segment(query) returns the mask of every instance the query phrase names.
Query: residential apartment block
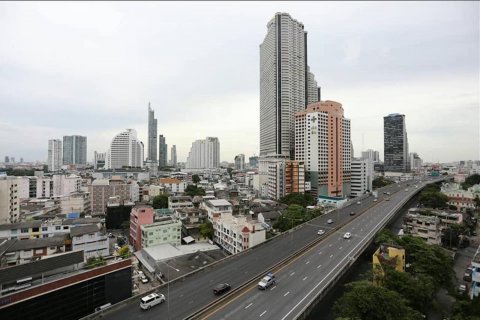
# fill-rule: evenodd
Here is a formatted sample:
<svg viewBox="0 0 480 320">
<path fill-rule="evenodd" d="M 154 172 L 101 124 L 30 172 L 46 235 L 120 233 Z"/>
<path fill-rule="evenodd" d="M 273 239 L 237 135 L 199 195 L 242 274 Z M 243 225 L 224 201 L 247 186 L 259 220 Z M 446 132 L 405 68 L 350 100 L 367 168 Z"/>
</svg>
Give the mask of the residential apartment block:
<svg viewBox="0 0 480 320">
<path fill-rule="evenodd" d="M 130 202 L 134 201 L 133 189 L 138 184 L 129 182 L 119 177 L 112 177 L 112 179 L 96 179 L 88 186 L 88 190 L 91 196 L 91 213 L 106 213 L 106 208 L 109 198 L 118 196 L 119 203 Z"/>
<path fill-rule="evenodd" d="M 144 205 L 139 205 L 134 207 L 133 206 L 130 216 L 130 240 L 129 242 L 134 248 L 136 252 L 142 248 L 142 238 L 141 225 L 152 224 L 154 220 L 154 211 L 153 207 Z"/>
<path fill-rule="evenodd" d="M 81 226 L 74 226 L 70 228 L 70 236 L 72 240 L 72 251 L 79 250 L 83 250 L 84 252 L 85 261 L 92 257 L 103 256 L 109 255 L 109 241 L 108 237 L 105 233 L 100 231 L 97 225 L 93 224 Z"/>
<path fill-rule="evenodd" d="M 466 190 L 463 189 L 460 184 L 454 183 L 444 183 L 441 188 L 441 192 L 448 196 L 448 204 L 455 206 L 460 210 L 473 209 L 475 208 L 475 204 L 474 200 L 476 197 L 480 198 L 480 185 L 475 185 L 471 187 Z"/>
<path fill-rule="evenodd" d="M 15 178 L 7 177 L 2 177 L 0 180 L 0 224 L 5 223 L 13 223 L 19 221 L 20 215 L 20 205 L 19 188 L 18 184 L 19 179 Z"/>
<path fill-rule="evenodd" d="M 181 236 L 182 222 L 176 219 L 172 216 L 166 216 L 162 217 L 156 218 L 154 222 L 150 224 L 141 225 L 141 247 L 145 248 L 167 243 L 174 245 L 181 245 Z"/>
<path fill-rule="evenodd" d="M 62 149 L 62 141 L 57 139 L 53 139 L 48 141 L 48 158 L 47 163 L 49 172 L 50 171 L 58 171 L 60 170 L 63 163 L 62 158 L 63 154 Z"/>
<path fill-rule="evenodd" d="M 163 187 L 171 193 L 184 193 L 187 186 L 187 182 L 172 178 L 162 178 L 164 179 L 159 179 L 159 186 Z"/>
<path fill-rule="evenodd" d="M 142 168 L 144 159 L 144 145 L 137 137 L 137 132 L 133 129 L 127 129 L 127 130 L 116 135 L 111 142 L 109 150 L 107 151 L 105 167 L 107 169 L 115 169 L 125 167 L 133 167 Z"/>
<path fill-rule="evenodd" d="M 186 167 L 188 169 L 207 169 L 218 168 L 220 164 L 220 145 L 219 141 L 217 137 L 208 137 L 203 140 L 197 140 L 193 143 L 187 158 Z"/>
<path fill-rule="evenodd" d="M 384 171 L 401 172 L 405 173 L 410 171 L 408 157 L 408 141 L 405 120 L 405 115 L 394 113 L 384 117 Z"/>
<path fill-rule="evenodd" d="M 78 165 L 87 165 L 87 137 L 76 135 L 71 136 L 63 136 L 63 165 L 69 165 L 73 164 Z"/>
<path fill-rule="evenodd" d="M 322 101 L 311 104 L 303 111 L 295 113 L 295 159 L 305 163 L 306 169 L 309 174 L 309 180 L 311 187 L 311 192 L 316 196 L 341 197 L 347 197 L 350 195 L 351 171 L 351 145 L 350 120 L 344 117 L 343 107 L 340 103 L 333 101 Z"/>
<path fill-rule="evenodd" d="M 374 172 L 373 171 L 373 163 L 370 158 L 363 160 L 352 160 L 351 165 L 351 197 L 358 197 L 364 194 L 368 191 L 372 191 L 372 185 Z"/>
</svg>

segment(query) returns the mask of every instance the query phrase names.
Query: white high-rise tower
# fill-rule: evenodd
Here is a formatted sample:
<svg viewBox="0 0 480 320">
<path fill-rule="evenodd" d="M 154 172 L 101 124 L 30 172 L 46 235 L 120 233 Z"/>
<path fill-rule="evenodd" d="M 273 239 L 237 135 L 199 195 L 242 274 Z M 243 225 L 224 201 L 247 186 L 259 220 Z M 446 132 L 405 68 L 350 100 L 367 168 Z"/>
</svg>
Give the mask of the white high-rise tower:
<svg viewBox="0 0 480 320">
<path fill-rule="evenodd" d="M 192 143 L 191 149 L 187 158 L 186 167 L 188 169 L 201 169 L 218 168 L 220 163 L 220 155 L 219 157 L 220 146 L 219 141 L 217 137 L 208 137 L 204 140 L 198 140 Z"/>
<path fill-rule="evenodd" d="M 107 153 L 105 164 L 105 168 L 112 169 L 122 168 L 123 166 L 132 167 L 143 167 L 144 153 L 144 147 L 143 143 L 137 139 L 137 132 L 133 129 L 127 129 L 127 131 L 120 133 L 113 138 L 110 148 Z"/>
<path fill-rule="evenodd" d="M 62 149 L 62 141 L 57 139 L 53 139 L 48 141 L 48 159 L 47 163 L 49 172 L 50 171 L 59 171 L 61 168 L 63 160 L 62 159 L 63 152 Z"/>
<path fill-rule="evenodd" d="M 304 110 L 308 103 L 318 102 L 318 89 L 314 76 L 309 70 L 307 63 L 307 34 L 302 23 L 294 19 L 287 13 L 276 13 L 267 25 L 268 31 L 263 42 L 260 46 L 260 156 L 281 156 L 294 159 L 295 144 L 294 113 Z"/>
</svg>

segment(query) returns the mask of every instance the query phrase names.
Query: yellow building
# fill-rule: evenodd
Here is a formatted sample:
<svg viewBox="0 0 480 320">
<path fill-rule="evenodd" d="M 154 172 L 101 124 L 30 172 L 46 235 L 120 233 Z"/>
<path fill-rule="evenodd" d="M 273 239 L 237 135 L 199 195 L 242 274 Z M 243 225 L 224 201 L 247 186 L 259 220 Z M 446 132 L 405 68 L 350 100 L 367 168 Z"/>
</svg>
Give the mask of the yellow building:
<svg viewBox="0 0 480 320">
<path fill-rule="evenodd" d="M 373 278 L 374 285 L 379 285 L 385 273 L 385 268 L 389 266 L 397 271 L 401 272 L 405 272 L 405 249 L 402 247 L 390 244 L 382 244 L 373 255 Z"/>
</svg>

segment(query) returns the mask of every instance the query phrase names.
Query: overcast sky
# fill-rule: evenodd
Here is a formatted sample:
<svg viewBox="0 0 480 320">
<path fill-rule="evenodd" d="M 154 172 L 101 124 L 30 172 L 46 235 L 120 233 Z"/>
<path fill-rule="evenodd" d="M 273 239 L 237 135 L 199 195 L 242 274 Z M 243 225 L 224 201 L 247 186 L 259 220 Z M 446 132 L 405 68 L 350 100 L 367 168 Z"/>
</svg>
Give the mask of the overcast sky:
<svg viewBox="0 0 480 320">
<path fill-rule="evenodd" d="M 235 154 L 243 153 L 248 157 L 259 153 L 259 46 L 267 31 L 266 25 L 276 12 L 286 12 L 303 23 L 308 33 L 308 63 L 322 89 L 322 100 L 334 100 L 343 104 L 346 117 L 351 119 L 352 139 L 356 157 L 363 150 L 371 148 L 379 151 L 383 160 L 383 117 L 391 113 L 405 113 L 410 150 L 418 153 L 424 160 L 442 162 L 480 158 L 479 68 L 480 14 L 478 2 L 227 2 L 122 2 L 114 3 L 2 2 L 0 8 L 0 162 L 6 154 L 29 161 L 47 159 L 48 140 L 74 134 L 87 136 L 88 144 L 87 160 L 92 161 L 94 151 L 106 152 L 113 137 L 127 128 L 135 128 L 147 151 L 147 107 L 150 100 L 158 122 L 158 133 L 166 136 L 170 156 L 170 145 L 177 144 L 178 161 L 185 161 L 193 140 L 214 136 L 220 139 L 221 161 L 233 162 Z"/>
</svg>

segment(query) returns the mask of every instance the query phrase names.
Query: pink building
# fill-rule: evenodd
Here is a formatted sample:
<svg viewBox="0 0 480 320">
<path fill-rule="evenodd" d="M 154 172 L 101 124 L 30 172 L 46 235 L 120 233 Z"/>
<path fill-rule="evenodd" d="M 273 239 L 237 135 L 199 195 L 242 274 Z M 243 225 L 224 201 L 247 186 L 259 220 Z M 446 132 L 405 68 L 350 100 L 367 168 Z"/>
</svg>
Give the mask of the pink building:
<svg viewBox="0 0 480 320">
<path fill-rule="evenodd" d="M 141 225 L 149 224 L 153 223 L 154 219 L 154 211 L 153 207 L 144 205 L 140 205 L 133 207 L 130 216 L 130 243 L 134 248 L 136 252 L 141 249 L 142 240 L 141 237 L 141 228 L 140 230 Z"/>
</svg>

